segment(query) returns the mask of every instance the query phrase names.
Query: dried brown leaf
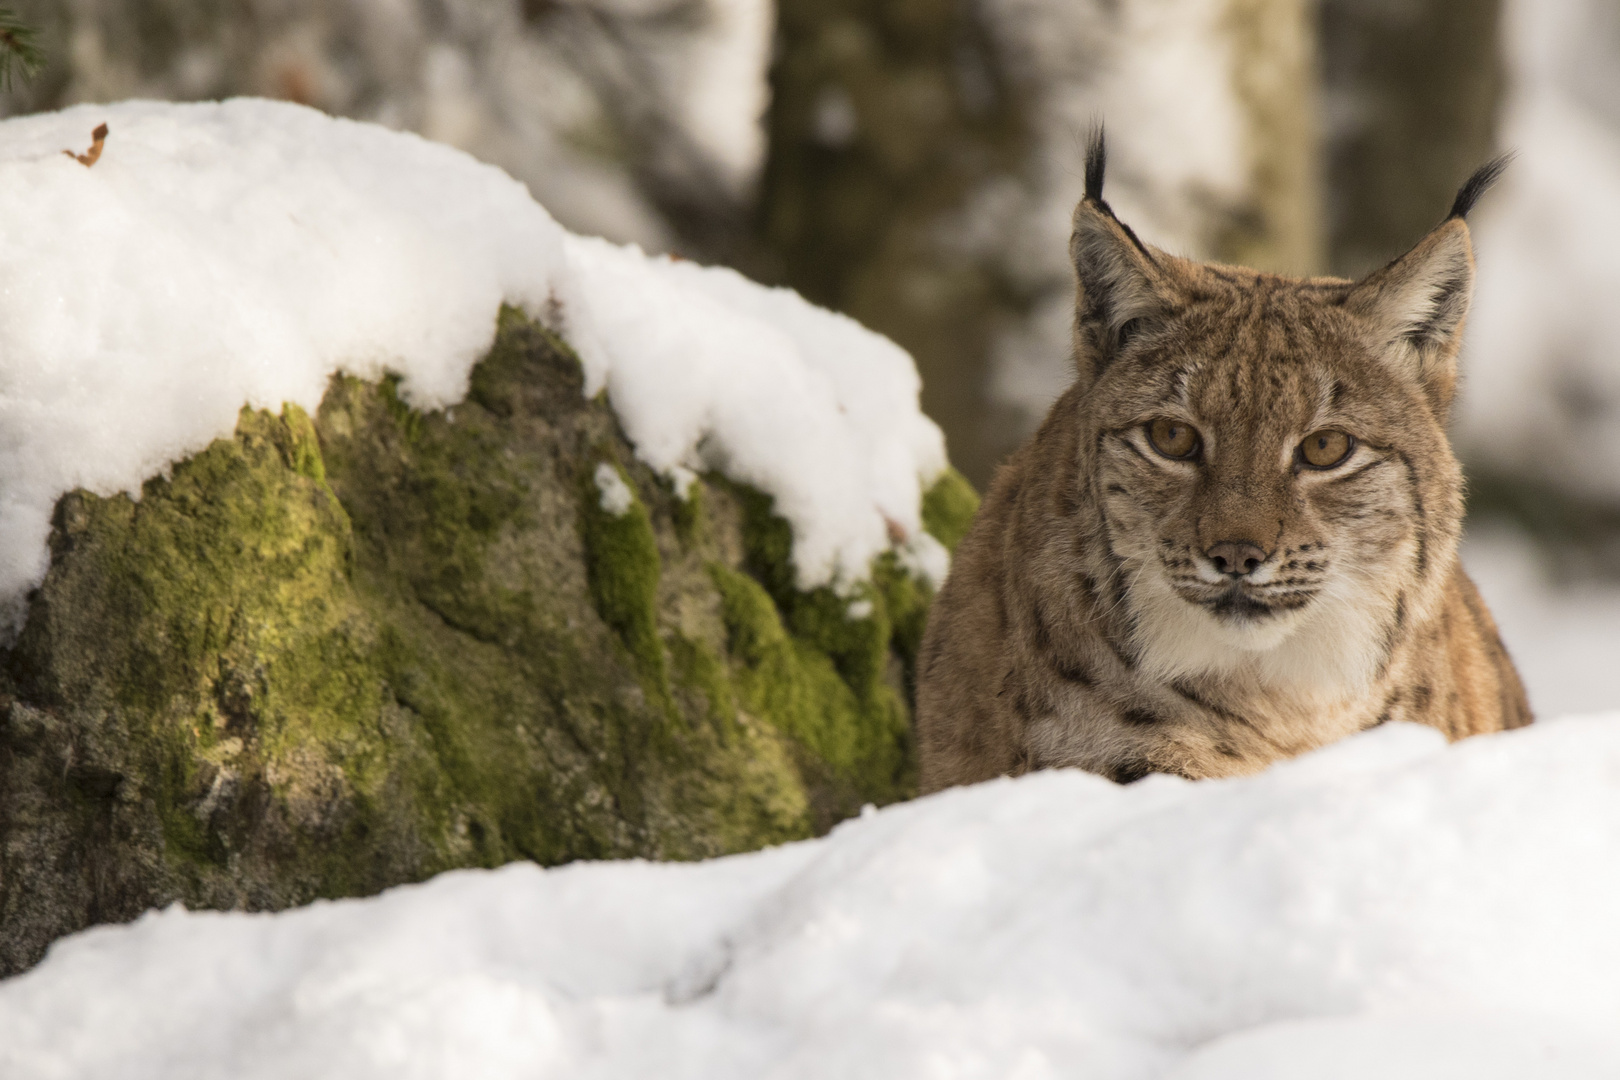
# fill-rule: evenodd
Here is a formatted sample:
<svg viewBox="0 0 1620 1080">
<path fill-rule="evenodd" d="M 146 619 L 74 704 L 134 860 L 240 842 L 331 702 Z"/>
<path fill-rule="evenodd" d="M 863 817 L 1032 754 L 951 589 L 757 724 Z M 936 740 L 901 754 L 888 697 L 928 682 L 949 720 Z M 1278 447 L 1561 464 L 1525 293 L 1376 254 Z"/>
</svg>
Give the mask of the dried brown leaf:
<svg viewBox="0 0 1620 1080">
<path fill-rule="evenodd" d="M 64 150 L 63 153 L 87 167 L 93 166 L 101 155 L 109 130 L 107 123 L 102 123 L 93 130 L 92 135 L 93 142 L 89 150 L 84 154 L 76 154 L 70 150 Z"/>
</svg>

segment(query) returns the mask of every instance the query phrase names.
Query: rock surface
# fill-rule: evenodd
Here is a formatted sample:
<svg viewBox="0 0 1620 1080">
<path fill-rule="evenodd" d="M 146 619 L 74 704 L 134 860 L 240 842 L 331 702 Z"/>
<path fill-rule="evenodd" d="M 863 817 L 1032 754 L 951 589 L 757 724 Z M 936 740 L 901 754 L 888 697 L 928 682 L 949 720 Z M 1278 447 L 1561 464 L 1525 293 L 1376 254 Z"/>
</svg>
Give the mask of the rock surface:
<svg viewBox="0 0 1620 1080">
<path fill-rule="evenodd" d="M 578 361 L 558 337 L 509 309 L 464 403 L 438 413 L 412 411 L 392 384 L 335 378 L 317 414 L 243 411 L 236 433 L 146 484 L 140 500 L 69 493 L 56 507 L 49 570 L 0 675 L 0 974 L 30 967 L 55 937 L 161 905 L 262 910 L 375 891 L 456 867 L 630 857 L 690 860 L 818 834 L 865 803 L 890 803 L 912 792 L 908 682 L 931 591 L 888 556 L 856 598 L 793 589 L 789 530 L 764 496 L 714 475 L 697 479 L 683 499 L 635 459 L 604 399 L 584 399 Z M 970 486 L 950 472 L 926 496 L 924 518 L 935 537 L 954 545 L 977 503 Z M 597 471 L 605 462 L 629 487 L 628 508 L 604 497 Z"/>
</svg>

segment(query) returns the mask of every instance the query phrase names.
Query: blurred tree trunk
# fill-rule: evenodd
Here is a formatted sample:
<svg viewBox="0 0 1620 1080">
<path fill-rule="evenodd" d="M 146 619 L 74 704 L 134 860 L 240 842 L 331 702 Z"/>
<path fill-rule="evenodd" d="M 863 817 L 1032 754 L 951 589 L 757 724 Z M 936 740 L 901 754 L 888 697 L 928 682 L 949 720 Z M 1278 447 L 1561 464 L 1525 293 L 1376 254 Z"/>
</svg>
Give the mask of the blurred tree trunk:
<svg viewBox="0 0 1620 1080">
<path fill-rule="evenodd" d="M 1146 240 L 1179 252 L 1287 271 L 1313 271 L 1321 261 L 1312 0 L 346 0 L 20 0 L 22 13 L 39 27 L 50 63 L 33 85 L 0 98 L 1 112 L 131 96 L 200 100 L 245 92 L 295 99 L 332 112 L 419 131 L 508 169 L 569 228 L 735 265 L 845 312 L 894 338 L 914 354 L 924 377 L 924 407 L 945 427 L 954 460 L 982 486 L 998 460 L 1025 438 L 1070 378 L 1071 274 L 1065 257 L 1069 214 L 1080 195 L 1084 133 L 1095 117 L 1110 123 L 1109 200 Z M 761 137 L 768 65 L 772 101 Z M 774 61 L 766 49 L 773 16 L 777 21 Z"/>
<path fill-rule="evenodd" d="M 953 248 L 944 234 L 972 193 L 993 179 L 1013 174 L 1029 144 L 1024 108 L 999 70 L 998 58 L 969 5 L 950 0 L 780 0 L 778 19 L 778 59 L 772 73 L 773 100 L 768 121 L 769 152 L 758 213 L 768 275 L 889 335 L 913 353 L 923 374 L 923 409 L 947 431 L 953 460 L 982 486 L 988 467 L 974 437 L 986 396 L 986 369 L 993 331 L 992 313 L 1006 304 L 991 268 L 971 252 Z"/>
<path fill-rule="evenodd" d="M 1320 261 L 1313 45 L 1307 0 L 780 0 L 767 162 L 758 211 L 761 263 L 752 268 L 889 335 L 913 353 L 923 374 L 923 406 L 946 430 L 953 462 L 982 486 L 998 461 L 1028 435 L 1069 379 L 1068 331 L 1073 287 L 1066 256 L 1069 212 L 1080 196 L 1084 132 L 1095 117 L 1110 123 L 1109 199 L 1146 239 L 1182 253 L 1298 272 L 1314 271 Z"/>
<path fill-rule="evenodd" d="M 1501 12 L 1500 0 L 1322 0 L 1319 10 L 1327 151 L 1330 263 L 1335 272 L 1354 276 L 1375 268 L 1401 253 L 1443 217 L 1460 183 L 1490 155 L 1504 80 L 1498 30 Z"/>
<path fill-rule="evenodd" d="M 556 218 L 571 228 L 658 251 L 678 248 L 701 257 L 721 257 L 735 237 L 744 234 L 764 149 L 761 129 L 773 0 L 277 0 L 14 0 L 19 14 L 39 31 L 46 62 L 37 79 L 0 91 L 0 115 L 136 97 L 183 101 L 254 95 L 296 101 L 331 113 L 414 131 L 465 150 L 521 179 Z"/>
</svg>

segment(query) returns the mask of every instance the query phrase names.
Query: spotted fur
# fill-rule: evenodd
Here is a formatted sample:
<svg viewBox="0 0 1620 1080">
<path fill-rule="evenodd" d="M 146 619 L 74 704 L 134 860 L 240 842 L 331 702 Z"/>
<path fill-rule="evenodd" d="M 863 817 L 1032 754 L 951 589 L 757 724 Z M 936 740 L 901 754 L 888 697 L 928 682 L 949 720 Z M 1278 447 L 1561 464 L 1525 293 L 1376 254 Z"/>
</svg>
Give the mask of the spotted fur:
<svg viewBox="0 0 1620 1080">
<path fill-rule="evenodd" d="M 1036 436 L 999 471 L 933 608 L 920 656 L 917 721 L 923 790 L 1054 766 L 1078 766 L 1126 783 L 1156 771 L 1196 778 L 1243 774 L 1392 719 L 1429 724 L 1456 738 L 1530 723 L 1525 695 L 1488 612 L 1457 560 L 1464 482 L 1445 435 L 1474 268 L 1466 212 L 1501 167 L 1495 162 L 1469 180 L 1448 218 L 1405 255 L 1362 281 L 1288 278 L 1183 259 L 1143 244 L 1101 199 L 1103 155 L 1099 136 L 1087 172 L 1087 196 L 1076 209 L 1071 253 L 1077 272 L 1076 381 L 1056 403 Z M 1158 417 L 1194 425 L 1203 438 L 1196 460 L 1171 460 L 1154 448 L 1146 426 Z M 1348 432 L 1355 445 L 1342 466 L 1316 470 L 1301 458 L 1301 440 L 1322 428 Z M 1236 578 L 1211 552 L 1251 551 L 1253 571 Z"/>
</svg>

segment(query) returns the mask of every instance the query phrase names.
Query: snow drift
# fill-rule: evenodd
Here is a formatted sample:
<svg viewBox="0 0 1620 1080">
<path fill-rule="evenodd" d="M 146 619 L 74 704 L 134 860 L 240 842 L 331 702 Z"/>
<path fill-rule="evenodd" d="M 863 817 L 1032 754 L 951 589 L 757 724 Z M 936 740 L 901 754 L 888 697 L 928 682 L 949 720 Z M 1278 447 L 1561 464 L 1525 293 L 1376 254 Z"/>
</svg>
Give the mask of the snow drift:
<svg viewBox="0 0 1620 1080">
<path fill-rule="evenodd" d="M 0 1073 L 15 1078 L 390 1077 L 1235 1077 L 1598 1077 L 1620 1072 L 1620 922 L 1620 716 L 1563 721 L 1447 747 L 1439 733 L 1406 725 L 1379 729 L 1248 779 L 1191 783 L 1158 775 L 1126 788 L 1070 770 L 954 790 L 851 820 L 825 839 L 699 864 L 612 863 L 457 873 L 374 897 L 271 915 L 153 912 L 131 926 L 97 928 L 58 944 L 39 969 L 0 985 Z"/>
<path fill-rule="evenodd" d="M 503 301 L 555 322 L 581 353 L 590 395 L 605 388 L 641 457 L 680 484 L 684 470 L 718 468 L 771 494 L 794 529 L 796 567 L 803 586 L 855 581 L 897 535 L 937 574 L 943 562 L 920 528 L 920 490 L 945 467 L 942 436 L 919 411 L 917 374 L 903 350 L 851 321 L 720 269 L 704 269 L 569 235 L 507 175 L 446 146 L 286 104 L 244 99 L 196 106 L 139 102 L 79 108 L 0 123 L 0 475 L 0 603 L 15 620 L 23 594 L 44 575 L 50 510 L 72 488 L 138 494 L 141 481 L 232 431 L 242 406 L 315 408 L 334 371 L 370 378 L 397 371 L 413 405 L 442 408 L 463 396 L 470 368 L 489 346 Z M 102 158 L 88 170 L 61 151 L 85 148 L 91 129 L 105 120 L 112 130 Z"/>
</svg>

